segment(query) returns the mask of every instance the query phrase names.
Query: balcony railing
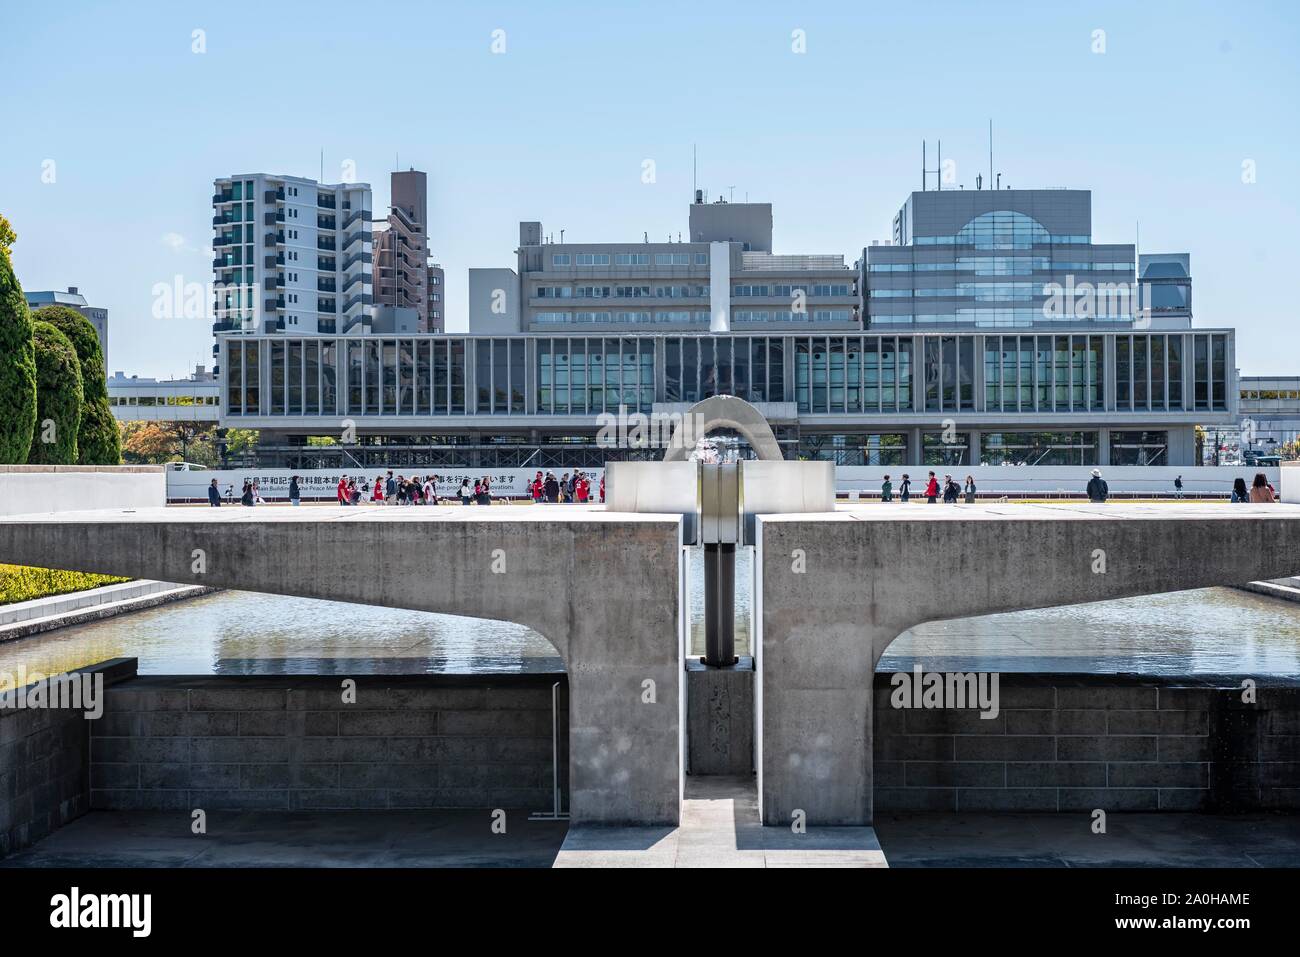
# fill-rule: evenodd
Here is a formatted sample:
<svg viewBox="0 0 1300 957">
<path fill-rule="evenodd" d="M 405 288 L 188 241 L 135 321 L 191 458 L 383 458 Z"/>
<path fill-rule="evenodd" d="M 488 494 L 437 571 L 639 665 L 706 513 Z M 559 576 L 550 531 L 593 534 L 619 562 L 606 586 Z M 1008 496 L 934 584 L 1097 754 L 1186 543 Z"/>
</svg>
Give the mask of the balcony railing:
<svg viewBox="0 0 1300 957">
<path fill-rule="evenodd" d="M 317 224 L 318 228 L 332 230 L 336 229 L 336 218 L 333 216 L 319 215 L 318 213 Z"/>
<path fill-rule="evenodd" d="M 268 299 L 264 301 L 265 310 L 268 312 L 273 312 L 279 308 L 283 308 L 284 304 L 284 300 L 274 299 Z"/>
<path fill-rule="evenodd" d="M 332 194 L 323 194 L 318 192 L 317 199 L 317 203 L 318 207 L 332 209 L 336 209 L 336 197 Z"/>
<path fill-rule="evenodd" d="M 214 194 L 212 200 L 213 204 L 224 204 L 233 202 L 234 200 L 233 192 L 229 191 L 222 191 Z"/>
<path fill-rule="evenodd" d="M 373 259 L 372 253 L 368 252 L 360 252 L 352 254 L 344 263 L 343 270 L 345 271 L 358 262 L 367 263 L 372 263 Z"/>
<path fill-rule="evenodd" d="M 365 273 L 356 273 L 346 279 L 342 288 L 342 292 L 346 292 L 352 288 L 356 284 L 364 282 L 366 278 Z"/>
<path fill-rule="evenodd" d="M 268 211 L 264 215 L 264 221 L 265 225 L 272 226 L 278 223 L 284 222 L 285 218 L 283 211 L 273 212 Z"/>
<path fill-rule="evenodd" d="M 285 194 L 283 187 L 273 190 L 266 190 L 264 194 L 264 202 L 268 204 L 285 200 Z"/>
<path fill-rule="evenodd" d="M 345 230 L 354 222 L 364 217 L 368 222 L 370 215 L 370 210 L 354 210 L 344 220 L 342 228 Z"/>
<path fill-rule="evenodd" d="M 334 237 L 318 236 L 317 241 L 317 245 L 319 250 L 336 251 L 337 244 Z"/>
<path fill-rule="evenodd" d="M 333 314 L 337 312 L 335 303 L 331 301 L 318 300 L 318 304 L 317 311 L 323 313 Z"/>
<path fill-rule="evenodd" d="M 367 242 L 371 241 L 371 232 L 368 230 L 358 230 L 346 236 L 341 247 L 342 251 L 346 251 L 357 241 Z"/>
<path fill-rule="evenodd" d="M 359 293 L 349 298 L 344 304 L 342 311 L 346 313 L 352 309 L 355 305 L 371 305 L 373 302 L 373 297 L 367 293 Z"/>
<path fill-rule="evenodd" d="M 318 279 L 317 287 L 319 292 L 326 292 L 333 293 L 337 292 L 336 283 L 332 280 Z"/>
<path fill-rule="evenodd" d="M 318 270 L 333 272 L 336 268 L 336 260 L 331 257 L 318 257 Z"/>
</svg>

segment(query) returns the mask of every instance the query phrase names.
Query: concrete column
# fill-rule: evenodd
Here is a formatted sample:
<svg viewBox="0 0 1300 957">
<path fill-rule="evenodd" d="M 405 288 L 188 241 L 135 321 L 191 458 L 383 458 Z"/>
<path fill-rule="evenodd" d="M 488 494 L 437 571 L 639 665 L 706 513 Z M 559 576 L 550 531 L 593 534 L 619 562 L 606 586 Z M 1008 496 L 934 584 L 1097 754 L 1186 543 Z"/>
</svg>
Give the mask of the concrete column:
<svg viewBox="0 0 1300 957">
<path fill-rule="evenodd" d="M 907 454 L 908 466 L 915 467 L 922 465 L 923 460 L 922 437 L 922 429 L 919 427 L 915 427 L 908 430 L 908 447 Z"/>
<path fill-rule="evenodd" d="M 981 450 L 982 432 L 978 430 L 971 430 L 968 432 L 969 438 L 969 464 L 973 466 L 977 466 L 981 464 Z"/>
<path fill-rule="evenodd" d="M 1111 464 L 1110 459 L 1110 430 L 1105 428 L 1098 429 L 1098 441 L 1097 454 L 1099 466 L 1108 466 Z"/>
</svg>

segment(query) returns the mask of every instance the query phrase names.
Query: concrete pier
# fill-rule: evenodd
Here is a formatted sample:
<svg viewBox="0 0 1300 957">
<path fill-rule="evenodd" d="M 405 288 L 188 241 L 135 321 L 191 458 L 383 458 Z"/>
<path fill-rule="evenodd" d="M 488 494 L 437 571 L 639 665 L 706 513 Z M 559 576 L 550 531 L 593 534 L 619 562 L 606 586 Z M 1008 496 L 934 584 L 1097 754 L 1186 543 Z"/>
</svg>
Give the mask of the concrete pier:
<svg viewBox="0 0 1300 957">
<path fill-rule="evenodd" d="M 565 662 L 570 691 L 570 809 L 573 821 L 592 824 L 677 824 L 682 786 L 684 689 L 679 517 L 609 513 L 600 508 L 487 509 L 458 507 L 141 509 L 3 517 L 0 521 L 0 562 L 122 575 L 183 583 L 362 603 L 518 622 L 534 629 L 554 645 Z"/>
<path fill-rule="evenodd" d="M 1277 578 L 1300 571 L 1300 507 L 1285 505 L 1096 505 L 1077 503 L 1054 505 L 875 505 L 815 515 L 759 516 L 755 624 L 759 679 L 757 743 L 763 823 L 784 826 L 802 814 L 810 825 L 868 825 L 873 820 L 873 678 L 876 664 L 888 644 L 909 628 L 925 622 Z"/>
</svg>

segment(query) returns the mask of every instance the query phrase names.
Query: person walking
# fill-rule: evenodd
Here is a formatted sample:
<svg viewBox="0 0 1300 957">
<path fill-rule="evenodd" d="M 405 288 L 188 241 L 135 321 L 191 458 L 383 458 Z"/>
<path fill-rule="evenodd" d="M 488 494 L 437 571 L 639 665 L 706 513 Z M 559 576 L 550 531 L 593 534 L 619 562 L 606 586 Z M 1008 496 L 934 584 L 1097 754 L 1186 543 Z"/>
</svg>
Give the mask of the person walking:
<svg viewBox="0 0 1300 957">
<path fill-rule="evenodd" d="M 462 505 L 467 506 L 471 504 L 471 489 L 468 477 L 464 477 L 457 493 Z"/>
<path fill-rule="evenodd" d="M 1230 502 L 1233 503 L 1245 503 L 1249 501 L 1249 492 L 1243 478 L 1237 477 L 1234 481 Z"/>
<path fill-rule="evenodd" d="M 1086 487 L 1086 491 L 1090 502 L 1097 504 L 1104 504 L 1108 496 L 1108 485 L 1101 477 L 1101 473 L 1099 469 L 1093 469 L 1091 474 L 1092 476 Z"/>
<path fill-rule="evenodd" d="M 943 499 L 945 504 L 956 504 L 959 496 L 960 490 L 955 481 L 950 474 L 946 474 L 944 478 L 943 491 Z"/>
<path fill-rule="evenodd" d="M 909 502 L 910 498 L 910 477 L 907 473 L 903 473 L 900 485 L 900 501 L 905 504 Z"/>
<path fill-rule="evenodd" d="M 1257 473 L 1253 482 L 1249 495 L 1249 503 L 1274 503 L 1274 492 L 1263 473 Z"/>
<path fill-rule="evenodd" d="M 936 503 L 939 493 L 938 483 L 935 472 L 931 471 L 928 474 L 928 480 L 924 493 L 928 504 L 932 504 Z"/>
<path fill-rule="evenodd" d="M 211 507 L 221 507 L 221 497 L 217 479 L 212 479 L 207 491 L 208 502 Z"/>
<path fill-rule="evenodd" d="M 397 483 L 392 471 L 388 470 L 386 476 L 386 480 L 380 497 L 380 501 L 390 503 L 394 502 L 396 498 L 397 488 Z"/>
<path fill-rule="evenodd" d="M 299 476 L 293 475 L 290 480 L 289 487 L 289 499 L 291 506 L 300 506 L 300 489 L 298 481 Z"/>
<path fill-rule="evenodd" d="M 1181 474 L 1179 474 L 1175 479 L 1173 484 L 1174 486 L 1174 499 L 1183 499 L 1183 484 Z"/>
<path fill-rule="evenodd" d="M 881 487 L 881 502 L 892 502 L 892 483 L 888 474 L 884 475 Z"/>
<path fill-rule="evenodd" d="M 382 476 L 377 476 L 373 484 L 372 497 L 372 502 L 377 505 L 385 505 L 385 484 Z"/>
<path fill-rule="evenodd" d="M 544 488 L 545 490 L 545 501 L 552 504 L 559 502 L 560 489 L 559 484 L 552 472 L 547 472 Z"/>
<path fill-rule="evenodd" d="M 253 491 L 252 483 L 245 479 L 243 485 L 241 499 L 241 505 L 251 507 L 255 505 L 255 497 Z"/>
<path fill-rule="evenodd" d="M 976 486 L 972 475 L 968 475 L 965 480 L 964 488 L 965 500 L 967 504 L 973 504 L 976 499 Z"/>
<path fill-rule="evenodd" d="M 478 484 L 479 490 L 477 498 L 477 503 L 481 505 L 492 505 L 490 478 L 484 475 Z"/>
<path fill-rule="evenodd" d="M 436 488 L 433 476 L 426 476 L 423 486 L 423 500 L 426 505 L 432 505 L 436 506 L 438 503 L 436 492 Z"/>
</svg>

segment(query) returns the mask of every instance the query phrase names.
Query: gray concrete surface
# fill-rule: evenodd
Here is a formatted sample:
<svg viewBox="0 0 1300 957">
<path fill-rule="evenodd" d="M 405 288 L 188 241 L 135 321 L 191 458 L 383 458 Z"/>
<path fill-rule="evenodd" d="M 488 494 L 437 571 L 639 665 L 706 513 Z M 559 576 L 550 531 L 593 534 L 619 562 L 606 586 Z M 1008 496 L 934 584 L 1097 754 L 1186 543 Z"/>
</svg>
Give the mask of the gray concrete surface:
<svg viewBox="0 0 1300 957">
<path fill-rule="evenodd" d="M 669 868 L 884 867 L 888 866 L 872 827 L 810 827 L 800 833 L 791 828 L 764 827 L 759 819 L 756 787 L 752 775 L 734 776 L 690 776 L 687 780 L 679 828 L 571 826 L 553 866 L 557 868 Z"/>
<path fill-rule="evenodd" d="M 57 867 L 97 868 L 124 867 L 550 867 L 565 835 L 566 822 L 529 822 L 527 810 L 506 810 L 506 833 L 493 833 L 487 812 L 463 810 L 423 811 L 284 812 L 212 811 L 207 816 L 207 834 L 193 835 L 189 812 L 142 811 L 138 812 L 91 811 L 30 848 L 0 861 L 0 868 Z"/>
<path fill-rule="evenodd" d="M 1300 867 L 1300 817 L 1280 815 L 1218 815 L 1186 813 L 1109 814 L 1105 835 L 1091 832 L 1091 815 L 960 813 L 881 812 L 876 819 L 876 831 L 892 868 L 943 867 L 1108 867 L 1211 868 Z"/>
<path fill-rule="evenodd" d="M 759 518 L 756 644 L 760 649 L 759 750 L 763 821 L 786 826 L 799 811 L 812 825 L 860 826 L 872 823 L 872 676 L 882 652 L 902 631 L 925 622 L 1284 577 L 1300 571 L 1300 507 L 1288 505 L 1159 504 L 1068 504 L 1040 505 L 916 505 L 849 507 L 824 515 L 771 516 Z"/>
<path fill-rule="evenodd" d="M 677 824 L 680 806 L 683 675 L 679 613 L 680 518 L 609 513 L 598 507 L 553 509 L 357 508 L 333 506 L 307 510 L 263 508 L 147 509 L 18 516 L 0 518 L 0 561 L 413 609 L 517 622 L 531 627 L 557 647 L 569 675 L 571 809 L 575 822 Z"/>
</svg>

